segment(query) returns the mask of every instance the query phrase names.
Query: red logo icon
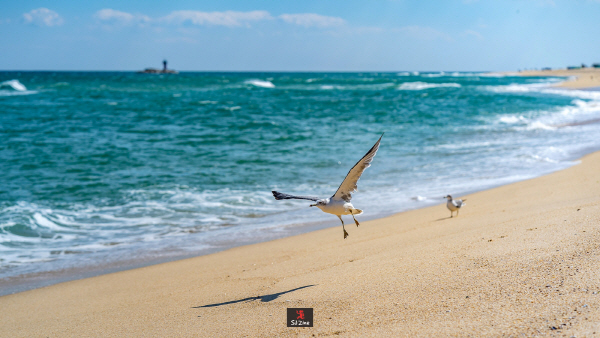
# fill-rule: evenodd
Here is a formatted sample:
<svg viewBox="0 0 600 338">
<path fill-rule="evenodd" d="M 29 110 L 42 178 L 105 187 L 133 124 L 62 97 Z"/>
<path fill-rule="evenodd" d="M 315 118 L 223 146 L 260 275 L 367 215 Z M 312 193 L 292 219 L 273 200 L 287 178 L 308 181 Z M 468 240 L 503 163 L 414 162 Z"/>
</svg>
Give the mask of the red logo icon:
<svg viewBox="0 0 600 338">
<path fill-rule="evenodd" d="M 287 327 L 313 327 L 313 308 L 287 308 Z"/>
</svg>

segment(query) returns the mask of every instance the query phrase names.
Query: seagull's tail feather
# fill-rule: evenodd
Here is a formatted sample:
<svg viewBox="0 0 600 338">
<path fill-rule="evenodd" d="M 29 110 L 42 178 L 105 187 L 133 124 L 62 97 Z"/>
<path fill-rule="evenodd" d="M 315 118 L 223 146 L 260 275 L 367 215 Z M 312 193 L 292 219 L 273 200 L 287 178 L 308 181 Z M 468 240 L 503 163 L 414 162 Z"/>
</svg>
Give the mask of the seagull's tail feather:
<svg viewBox="0 0 600 338">
<path fill-rule="evenodd" d="M 276 191 L 272 191 L 272 193 L 276 200 L 289 199 L 303 199 L 307 200 L 318 201 L 319 199 L 318 197 L 306 196 L 296 196 L 279 192 Z"/>
</svg>

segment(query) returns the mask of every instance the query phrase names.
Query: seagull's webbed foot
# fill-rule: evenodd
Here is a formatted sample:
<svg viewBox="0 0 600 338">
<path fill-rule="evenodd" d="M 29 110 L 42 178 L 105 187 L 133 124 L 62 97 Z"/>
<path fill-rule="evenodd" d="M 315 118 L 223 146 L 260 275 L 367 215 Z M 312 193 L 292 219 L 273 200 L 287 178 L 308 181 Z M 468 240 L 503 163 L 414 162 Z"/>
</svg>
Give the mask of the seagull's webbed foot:
<svg viewBox="0 0 600 338">
<path fill-rule="evenodd" d="M 344 235 L 344 239 L 345 239 L 349 236 L 348 233 L 344 230 L 346 229 L 343 229 Z"/>
</svg>

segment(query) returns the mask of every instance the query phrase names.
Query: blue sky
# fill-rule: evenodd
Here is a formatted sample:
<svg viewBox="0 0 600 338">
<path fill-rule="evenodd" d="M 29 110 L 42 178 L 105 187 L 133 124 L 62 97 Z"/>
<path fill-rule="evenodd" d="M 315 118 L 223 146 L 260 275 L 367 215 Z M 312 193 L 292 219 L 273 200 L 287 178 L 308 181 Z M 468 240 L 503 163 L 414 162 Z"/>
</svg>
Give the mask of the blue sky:
<svg viewBox="0 0 600 338">
<path fill-rule="evenodd" d="M 169 1 L 111 1 L 81 0 L 24 1 L 4 1 L 0 6 L 0 70 L 138 70 L 147 67 L 160 67 L 162 59 L 168 59 L 170 68 L 179 70 L 214 71 L 450 71 L 497 71 L 600 63 L 600 0 L 371 0 L 236 1 L 232 0 L 206 1 L 173 0 Z"/>
</svg>

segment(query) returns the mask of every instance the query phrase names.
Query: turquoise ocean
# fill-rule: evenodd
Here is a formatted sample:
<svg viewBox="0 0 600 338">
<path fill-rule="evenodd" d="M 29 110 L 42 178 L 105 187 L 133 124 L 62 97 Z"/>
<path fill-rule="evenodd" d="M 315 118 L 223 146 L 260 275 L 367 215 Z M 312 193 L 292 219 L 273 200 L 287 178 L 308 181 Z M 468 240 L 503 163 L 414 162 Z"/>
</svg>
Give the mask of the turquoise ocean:
<svg viewBox="0 0 600 338">
<path fill-rule="evenodd" d="M 186 73 L 161 75 L 126 72 L 0 72 L 0 282 L 36 279 L 39 287 L 61 272 L 117 269 L 209 253 L 248 243 L 253 243 L 340 224 L 336 217 L 308 207 L 308 201 L 275 201 L 270 191 L 330 197 L 350 169 L 385 131 L 379 152 L 359 182 L 359 190 L 352 200 L 355 207 L 365 210 L 359 221 L 417 208 L 443 203 L 446 194 L 458 195 L 535 177 L 574 165 L 581 155 L 600 149 L 600 91 L 568 90 L 549 87 L 565 78 L 520 77 L 489 73 L 441 72 L 345 73 Z M 72 279 L 87 275 L 74 272 Z M 13 291 L 7 287 L 0 294 Z"/>
</svg>

